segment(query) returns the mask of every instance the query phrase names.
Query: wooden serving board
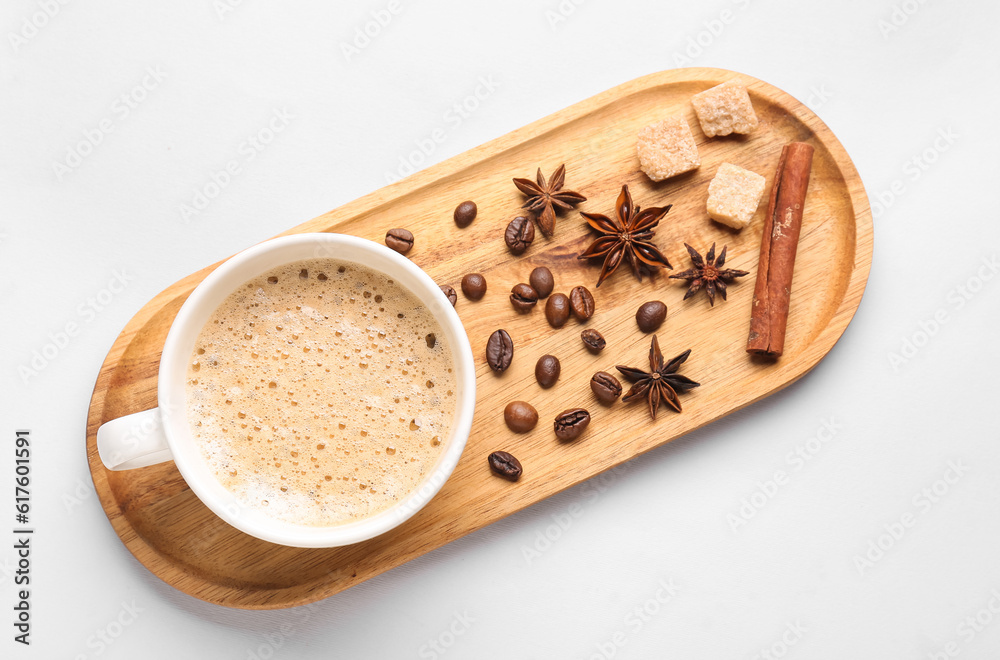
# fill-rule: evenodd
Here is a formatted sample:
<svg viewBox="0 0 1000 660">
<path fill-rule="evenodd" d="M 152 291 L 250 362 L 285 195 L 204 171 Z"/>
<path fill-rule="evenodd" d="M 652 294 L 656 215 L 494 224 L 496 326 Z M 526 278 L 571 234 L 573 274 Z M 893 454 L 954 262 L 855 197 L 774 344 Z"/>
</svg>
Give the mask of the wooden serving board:
<svg viewBox="0 0 1000 660">
<path fill-rule="evenodd" d="M 459 295 L 457 306 L 479 363 L 477 407 L 472 431 L 462 459 L 445 487 L 421 512 L 392 532 L 356 545 L 326 550 L 280 547 L 245 535 L 216 517 L 192 493 L 172 463 L 124 472 L 107 472 L 96 453 L 96 430 L 104 421 L 155 407 L 158 363 L 168 327 L 186 297 L 218 264 L 204 268 L 162 291 L 134 316 L 116 340 L 99 373 L 86 426 L 88 458 L 97 493 L 114 529 L 137 559 L 168 584 L 203 600 L 232 607 L 256 609 L 283 608 L 322 599 L 408 561 L 780 390 L 813 368 L 841 336 L 860 303 L 872 256 L 872 216 L 862 183 L 850 159 L 830 130 L 806 107 L 781 90 L 753 78 L 725 70 L 694 68 L 655 73 L 622 85 L 368 195 L 286 232 L 344 232 L 381 242 L 387 229 L 404 225 L 417 236 L 410 257 L 439 283 L 456 286 L 466 272 L 483 272 L 490 288 L 482 301 L 472 302 Z M 567 186 L 589 198 L 578 209 L 612 215 L 621 184 L 628 183 L 636 203 L 644 207 L 673 204 L 654 238 L 678 272 L 690 266 L 683 241 L 704 252 L 713 242 L 729 245 L 728 265 L 752 273 L 729 288 L 729 300 L 711 307 L 703 294 L 682 302 L 686 286 L 662 273 L 638 283 L 625 267 L 595 290 L 599 267 L 575 259 L 593 237 L 577 211 L 560 214 L 554 239 L 538 236 L 526 255 L 514 258 L 504 246 L 503 231 L 524 200 L 510 179 L 533 176 L 539 165 L 548 177 L 562 162 L 567 164 Z M 745 351 L 767 192 L 750 227 L 737 233 L 709 220 L 705 211 L 708 184 L 721 163 L 729 162 L 765 175 L 769 192 L 782 145 L 802 140 L 816 147 L 795 274 L 785 355 L 775 363 L 750 358 Z M 703 384 L 682 398 L 683 414 L 663 408 L 653 423 L 643 402 L 602 407 L 588 389 L 595 370 L 614 372 L 614 364 L 645 366 L 651 338 L 638 330 L 633 316 L 639 304 L 656 298 L 669 306 L 668 320 L 657 333 L 666 358 L 693 349 L 681 372 Z M 638 129 L 675 111 L 686 115 L 703 159 L 699 170 L 661 183 L 651 183 L 639 169 L 635 146 Z M 547 325 L 541 304 L 527 316 L 513 312 L 508 291 L 540 264 L 551 268 L 562 293 L 583 284 L 596 294 L 596 314 L 585 326 L 573 320 L 557 331 Z M 689 101 L 692 95 L 731 78 L 746 84 L 761 122 L 748 137 L 704 138 Z M 485 340 L 497 328 L 507 329 L 516 344 L 513 365 L 499 377 L 484 364 Z M 579 406 L 592 411 L 591 426 L 577 442 L 561 443 L 554 438 L 551 421 L 561 410 Z M 531 434 L 515 435 L 503 425 L 502 409 L 512 399 L 528 400 L 539 410 L 540 422 Z M 497 448 L 510 451 L 524 463 L 524 475 L 516 485 L 490 475 L 485 457 Z M 563 375 L 555 387 L 543 391 L 533 379 L 534 362 L 546 352 L 560 357 Z M 471 226 L 460 230 L 451 219 L 455 205 L 469 198 L 479 205 L 479 215 Z M 599 329 L 609 346 L 596 357 L 586 351 L 579 337 L 583 326 Z"/>
</svg>

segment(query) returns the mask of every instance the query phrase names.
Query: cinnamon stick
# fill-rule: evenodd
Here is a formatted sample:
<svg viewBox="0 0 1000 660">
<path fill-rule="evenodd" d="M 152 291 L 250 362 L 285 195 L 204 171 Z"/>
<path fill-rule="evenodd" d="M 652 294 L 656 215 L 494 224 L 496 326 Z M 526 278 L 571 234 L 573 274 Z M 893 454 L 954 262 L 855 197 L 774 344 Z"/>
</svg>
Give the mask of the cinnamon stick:
<svg viewBox="0 0 1000 660">
<path fill-rule="evenodd" d="M 748 353 L 776 358 L 782 355 L 788 314 L 792 278 L 804 207 L 812 163 L 813 147 L 804 143 L 797 142 L 786 145 L 781 153 L 770 196 L 762 239 L 747 348 Z"/>
</svg>

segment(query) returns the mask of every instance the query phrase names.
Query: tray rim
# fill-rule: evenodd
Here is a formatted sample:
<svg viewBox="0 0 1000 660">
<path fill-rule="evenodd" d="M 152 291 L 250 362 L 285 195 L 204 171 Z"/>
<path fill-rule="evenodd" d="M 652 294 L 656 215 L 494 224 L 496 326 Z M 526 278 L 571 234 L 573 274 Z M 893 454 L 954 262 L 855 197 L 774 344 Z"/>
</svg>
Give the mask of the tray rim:
<svg viewBox="0 0 1000 660">
<path fill-rule="evenodd" d="M 606 107 L 610 101 L 664 85 L 692 82 L 716 84 L 734 78 L 762 92 L 773 103 L 779 104 L 816 134 L 824 134 L 823 142 L 844 179 L 854 213 L 854 261 L 843 298 L 827 324 L 794 363 L 783 365 L 790 373 L 781 385 L 722 415 L 728 415 L 776 393 L 798 380 L 822 361 L 843 334 L 859 308 L 870 272 L 873 249 L 873 218 L 868 197 L 858 171 L 837 136 L 808 107 L 783 90 L 753 76 L 721 68 L 693 67 L 661 71 L 641 76 L 584 99 L 540 119 L 371 192 L 272 237 L 298 233 L 327 231 L 364 213 L 375 213 L 398 198 L 409 195 L 448 177 Z M 109 487 L 106 471 L 96 451 L 96 432 L 102 421 L 105 407 L 104 393 L 133 338 L 165 306 L 183 296 L 223 262 L 226 258 L 176 281 L 150 299 L 131 317 L 114 341 L 99 370 L 88 408 L 85 445 L 90 473 L 101 505 L 112 527 L 130 553 L 155 576 L 172 587 L 206 602 L 238 609 L 279 609 L 303 605 L 334 595 L 343 589 L 294 586 L 274 589 L 255 589 L 250 593 L 266 595 L 255 602 L 234 602 L 224 594 L 242 590 L 222 585 L 180 568 L 137 533 Z M 605 468 L 605 472 L 645 452 L 641 452 Z M 295 590 L 297 598 L 282 600 L 283 592 Z M 177 585 L 182 580 L 187 588 Z"/>
</svg>

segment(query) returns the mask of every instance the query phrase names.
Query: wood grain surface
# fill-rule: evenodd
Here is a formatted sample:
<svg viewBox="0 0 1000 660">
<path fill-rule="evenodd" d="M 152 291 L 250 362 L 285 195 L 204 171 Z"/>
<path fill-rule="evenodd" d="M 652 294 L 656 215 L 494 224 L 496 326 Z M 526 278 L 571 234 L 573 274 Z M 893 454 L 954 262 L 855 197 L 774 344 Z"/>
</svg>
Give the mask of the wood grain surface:
<svg viewBox="0 0 1000 660">
<path fill-rule="evenodd" d="M 327 597 L 476 530 L 782 389 L 813 368 L 841 336 L 859 305 L 868 276 L 872 252 L 872 217 L 863 185 L 848 155 L 827 127 L 806 107 L 779 89 L 751 77 L 719 69 L 692 68 L 661 72 L 631 81 L 416 174 L 285 232 L 342 232 L 381 241 L 387 228 L 404 226 L 417 236 L 409 256 L 438 282 L 457 287 L 464 273 L 481 272 L 488 280 L 488 293 L 477 303 L 460 296 L 457 306 L 479 363 L 477 407 L 471 435 L 459 465 L 438 496 L 403 526 L 369 541 L 338 549 L 301 549 L 278 546 L 245 535 L 212 514 L 189 489 L 172 463 L 123 472 L 106 471 L 96 451 L 96 430 L 104 421 L 155 407 L 158 364 L 166 332 L 186 296 L 218 263 L 173 284 L 145 305 L 124 328 L 100 369 L 89 412 L 86 445 L 95 487 L 112 526 L 135 557 L 164 582 L 205 601 L 233 607 L 259 609 L 290 607 Z M 510 179 L 533 176 L 539 166 L 547 176 L 563 162 L 567 165 L 567 186 L 589 198 L 578 209 L 611 215 L 621 184 L 628 184 L 636 203 L 644 207 L 673 204 L 653 239 L 678 272 L 690 266 L 683 241 L 704 252 L 713 242 L 729 245 L 728 265 L 751 273 L 729 288 L 729 299 L 711 307 L 703 294 L 682 302 L 686 285 L 661 273 L 638 283 L 624 267 L 596 290 L 599 267 L 575 259 L 593 237 L 578 212 L 561 212 L 552 240 L 539 235 L 526 254 L 514 258 L 505 247 L 502 231 L 524 201 Z M 749 357 L 745 351 L 766 195 L 751 225 L 739 233 L 709 220 L 705 210 L 708 185 L 720 164 L 727 161 L 766 176 L 768 192 L 783 144 L 806 141 L 816 149 L 794 279 L 785 354 L 777 363 Z M 640 303 L 662 299 L 670 310 L 658 337 L 666 358 L 693 349 L 681 372 L 703 385 L 682 397 L 683 414 L 663 408 L 653 423 L 643 402 L 602 407 L 588 389 L 595 370 L 614 372 L 614 364 L 645 366 L 651 338 L 638 330 L 633 316 Z M 639 169 L 635 146 L 638 129 L 677 111 L 688 117 L 703 162 L 697 171 L 652 184 Z M 573 320 L 557 331 L 549 327 L 540 306 L 526 316 L 515 313 L 507 299 L 511 288 L 541 264 L 554 270 L 557 292 L 583 284 L 595 293 L 597 314 L 585 325 Z M 747 85 L 761 124 L 752 135 L 708 139 L 702 134 L 689 100 L 692 95 L 731 78 Z M 483 359 L 486 338 L 501 326 L 512 335 L 516 349 L 511 369 L 497 377 Z M 577 406 L 589 409 L 594 420 L 576 442 L 560 443 L 554 437 L 551 420 L 562 410 Z M 515 435 L 502 422 L 503 407 L 513 398 L 530 401 L 542 420 L 531 434 Z M 485 457 L 496 448 L 513 452 L 524 465 L 524 476 L 516 485 L 490 475 Z M 563 372 L 557 386 L 543 391 L 533 379 L 534 362 L 546 352 L 560 357 Z M 455 205 L 468 198 L 479 204 L 478 218 L 462 230 L 451 220 Z M 596 357 L 586 351 L 579 336 L 584 327 L 597 328 L 609 345 Z"/>
</svg>

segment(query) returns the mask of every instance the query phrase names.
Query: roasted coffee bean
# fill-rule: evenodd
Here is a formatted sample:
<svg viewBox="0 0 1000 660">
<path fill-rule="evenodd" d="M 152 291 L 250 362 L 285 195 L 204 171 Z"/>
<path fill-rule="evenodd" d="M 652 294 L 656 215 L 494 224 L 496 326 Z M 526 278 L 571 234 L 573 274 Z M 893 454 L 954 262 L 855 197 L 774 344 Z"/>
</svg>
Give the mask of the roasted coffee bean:
<svg viewBox="0 0 1000 660">
<path fill-rule="evenodd" d="M 385 240 L 386 245 L 397 252 L 404 254 L 412 248 L 414 243 L 414 235 L 408 230 L 400 228 L 395 228 L 390 230 L 386 233 Z"/>
<path fill-rule="evenodd" d="M 533 288 L 527 284 L 520 283 L 514 286 L 510 295 L 510 300 L 513 307 L 519 312 L 525 313 L 531 310 L 537 304 L 538 298 L 537 294 Z"/>
<path fill-rule="evenodd" d="M 585 346 L 593 353 L 598 353 L 606 347 L 606 341 L 598 330 L 588 328 L 581 332 L 581 338 Z"/>
<path fill-rule="evenodd" d="M 551 294 L 554 287 L 554 279 L 550 270 L 546 267 L 537 267 L 531 271 L 529 278 L 529 284 L 534 288 L 540 299 L 546 298 Z"/>
<path fill-rule="evenodd" d="M 517 481 L 523 472 L 520 462 L 512 455 L 507 452 L 501 451 L 495 451 L 488 456 L 488 463 L 494 474 L 512 481 Z"/>
<path fill-rule="evenodd" d="M 523 254 L 533 242 L 535 234 L 534 225 L 530 218 L 523 216 L 517 216 L 507 226 L 504 237 L 507 246 L 513 254 L 518 255 Z"/>
<path fill-rule="evenodd" d="M 612 404 L 622 394 L 622 387 L 617 378 L 610 374 L 602 371 L 595 373 L 590 382 L 590 386 L 595 396 L 601 403 L 608 404 Z"/>
<path fill-rule="evenodd" d="M 590 415 L 587 410 L 580 408 L 565 410 L 555 418 L 554 425 L 555 436 L 559 439 L 565 441 L 573 440 L 580 436 L 589 424 L 590 420 Z"/>
<path fill-rule="evenodd" d="M 582 286 L 578 286 L 571 290 L 570 297 L 571 308 L 574 315 L 581 321 L 586 321 L 592 317 L 595 309 L 595 304 L 594 299 L 590 291 Z"/>
<path fill-rule="evenodd" d="M 512 340 L 509 334 L 505 330 L 501 329 L 494 332 L 490 337 L 486 346 L 486 355 L 487 363 L 494 372 L 501 373 L 505 371 L 511 364 L 514 349 Z"/>
<path fill-rule="evenodd" d="M 667 306 L 663 303 L 659 301 L 651 301 L 643 304 L 639 307 L 636 313 L 636 321 L 639 328 L 642 332 L 647 333 L 653 332 L 659 328 L 665 320 L 667 313 Z"/>
<path fill-rule="evenodd" d="M 461 288 L 466 297 L 474 301 L 480 300 L 485 294 L 487 289 L 487 285 L 485 277 L 478 273 L 472 273 L 464 276 L 461 282 Z"/>
<path fill-rule="evenodd" d="M 436 336 L 433 332 L 426 335 L 425 340 L 428 348 L 434 348 L 436 344 Z"/>
<path fill-rule="evenodd" d="M 552 387 L 558 379 L 561 371 L 561 366 L 558 358 L 552 355 L 544 355 L 536 362 L 535 373 L 536 379 L 540 386 L 544 388 Z"/>
<path fill-rule="evenodd" d="M 469 226 L 476 217 L 477 213 L 477 205 L 471 201 L 465 201 L 456 207 L 454 214 L 454 220 L 457 226 L 463 228 Z"/>
<path fill-rule="evenodd" d="M 512 401 L 505 407 L 504 414 L 504 418 L 507 425 L 511 430 L 517 433 L 525 433 L 532 430 L 536 426 L 538 419 L 538 414 L 535 408 L 528 403 L 523 401 Z"/>
<path fill-rule="evenodd" d="M 546 302 L 545 313 L 547 319 L 550 325 L 554 328 L 562 327 L 566 322 L 570 315 L 570 300 L 566 295 L 559 293 L 555 293 L 550 296 Z"/>
<path fill-rule="evenodd" d="M 442 285 L 438 288 L 440 288 L 447 298 L 452 305 L 455 306 L 457 302 L 457 294 L 454 288 L 449 285 Z"/>
</svg>

